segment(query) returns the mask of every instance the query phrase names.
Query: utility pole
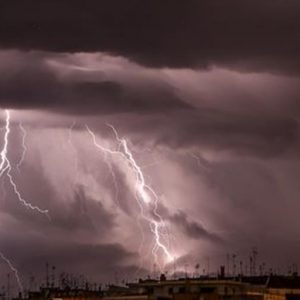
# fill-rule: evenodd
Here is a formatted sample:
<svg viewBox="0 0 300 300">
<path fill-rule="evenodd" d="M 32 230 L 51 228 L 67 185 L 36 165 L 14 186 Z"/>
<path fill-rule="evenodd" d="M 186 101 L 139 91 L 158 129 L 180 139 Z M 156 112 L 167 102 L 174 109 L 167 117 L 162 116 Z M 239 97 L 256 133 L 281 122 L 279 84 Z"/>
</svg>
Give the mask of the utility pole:
<svg viewBox="0 0 300 300">
<path fill-rule="evenodd" d="M 209 278 L 210 270 L 210 259 L 211 258 L 207 257 L 207 275 Z"/>
<path fill-rule="evenodd" d="M 241 261 L 239 262 L 240 268 L 240 275 L 243 276 L 243 261 Z"/>
<path fill-rule="evenodd" d="M 253 259 L 251 253 L 249 257 L 250 271 L 250 276 L 253 276 Z"/>
<path fill-rule="evenodd" d="M 236 274 L 236 264 L 235 260 L 236 258 L 236 254 L 233 253 L 232 256 L 232 269 L 233 273 L 232 271 L 234 278 Z"/>
<path fill-rule="evenodd" d="M 7 277 L 7 299 L 9 300 L 10 298 L 10 275 L 8 272 Z"/>
<path fill-rule="evenodd" d="M 227 267 L 226 265 L 227 271 L 227 277 L 231 276 L 230 275 L 229 265 L 230 266 L 229 260 L 230 262 L 230 257 L 228 253 L 227 253 L 226 257 L 226 261 Z"/>
<path fill-rule="evenodd" d="M 256 260 L 258 253 L 257 249 L 255 246 L 252 250 L 253 266 L 253 274 L 255 277 L 256 273 Z"/>
<path fill-rule="evenodd" d="M 49 265 L 47 261 L 46 264 L 46 288 L 49 288 Z"/>
<path fill-rule="evenodd" d="M 56 267 L 54 266 L 52 266 L 51 282 L 51 287 L 54 288 L 55 286 L 55 273 Z"/>
</svg>

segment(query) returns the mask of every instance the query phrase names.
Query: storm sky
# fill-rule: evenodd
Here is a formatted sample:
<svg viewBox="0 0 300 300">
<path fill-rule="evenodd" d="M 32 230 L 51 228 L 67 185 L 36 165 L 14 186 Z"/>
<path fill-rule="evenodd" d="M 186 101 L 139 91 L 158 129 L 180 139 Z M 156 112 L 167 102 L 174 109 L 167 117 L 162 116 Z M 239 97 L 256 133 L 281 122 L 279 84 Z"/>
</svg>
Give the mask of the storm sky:
<svg viewBox="0 0 300 300">
<path fill-rule="evenodd" d="M 219 264 L 226 264 L 226 254 L 237 254 L 237 260 L 249 265 L 249 255 L 254 246 L 258 249 L 258 264 L 264 262 L 270 268 L 286 272 L 291 264 L 300 262 L 300 220 L 299 216 L 300 140 L 300 3 L 296 0 L 232 0 L 148 1 L 134 0 L 88 1 L 80 0 L 25 1 L 12 0 L 0 3 L 0 68 L 1 148 L 4 144 L 5 108 L 11 112 L 11 131 L 8 150 L 13 176 L 24 199 L 49 211 L 51 222 L 43 215 L 27 209 L 19 203 L 5 173 L 1 178 L 0 186 L 1 202 L 0 251 L 13 262 L 25 282 L 31 273 L 43 277 L 46 261 L 56 266 L 58 272 L 83 273 L 96 281 L 111 282 L 117 278 L 132 279 L 159 271 L 151 251 L 155 243 L 149 225 L 139 218 L 140 210 L 135 198 L 136 188 L 135 175 L 124 160 L 104 153 L 95 147 L 85 125 L 95 132 L 98 144 L 115 150 L 118 144 L 110 123 L 126 141 L 136 161 L 143 171 L 146 182 L 158 194 L 158 211 L 166 225 L 170 251 L 175 258 L 175 263 L 165 262 L 164 270 L 194 272 L 194 266 L 199 262 L 201 274 L 210 263 L 210 271 L 215 273 Z M 21 123 L 27 133 L 25 143 L 27 149 L 22 166 L 17 167 L 23 152 Z M 7 264 L 1 262 L 2 275 L 9 271 Z M 160 262 L 164 260 L 163 253 L 159 253 Z"/>
</svg>

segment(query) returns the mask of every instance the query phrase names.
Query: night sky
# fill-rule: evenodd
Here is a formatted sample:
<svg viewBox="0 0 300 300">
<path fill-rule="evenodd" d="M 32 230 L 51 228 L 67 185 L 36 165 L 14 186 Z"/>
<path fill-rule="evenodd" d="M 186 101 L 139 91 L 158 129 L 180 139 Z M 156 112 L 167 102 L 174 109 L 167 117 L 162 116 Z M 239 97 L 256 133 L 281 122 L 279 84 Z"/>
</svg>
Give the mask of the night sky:
<svg viewBox="0 0 300 300">
<path fill-rule="evenodd" d="M 0 250 L 16 267 L 25 285 L 29 275 L 44 276 L 46 261 L 56 266 L 58 272 L 83 273 L 94 280 L 110 283 L 118 278 L 133 279 L 160 271 L 195 271 L 194 266 L 199 263 L 201 274 L 210 264 L 210 272 L 215 272 L 220 264 L 226 264 L 226 254 L 237 254 L 237 260 L 249 265 L 249 254 L 255 246 L 258 251 L 258 264 L 264 262 L 267 269 L 286 272 L 293 263 L 300 264 L 300 183 L 300 53 L 300 2 L 296 0 L 191 0 L 187 1 L 167 0 L 125 0 L 95 1 L 77 0 L 25 1 L 0 1 L 0 97 L 1 115 L 0 150 L 4 148 L 5 126 L 5 109 L 9 109 L 11 120 L 7 155 L 12 167 L 11 173 L 22 196 L 28 202 L 48 210 L 50 218 L 20 204 L 5 171 L 0 178 Z M 117 152 L 120 145 L 111 125 L 115 128 L 120 138 L 124 138 L 148 185 L 157 195 L 157 213 L 163 222 L 162 239 L 174 259 L 167 259 L 161 248 L 157 250 L 157 262 L 152 252 L 155 242 L 151 226 L 142 218 L 138 200 L 136 174 L 128 161 L 119 155 L 107 153 L 96 147 L 88 128 L 94 133 L 98 145 Z M 1 276 L 9 271 L 7 264 L 1 261 Z M 143 203 L 148 218 L 157 218 L 148 209 Z M 25 146 L 24 158 L 18 167 Z"/>
</svg>

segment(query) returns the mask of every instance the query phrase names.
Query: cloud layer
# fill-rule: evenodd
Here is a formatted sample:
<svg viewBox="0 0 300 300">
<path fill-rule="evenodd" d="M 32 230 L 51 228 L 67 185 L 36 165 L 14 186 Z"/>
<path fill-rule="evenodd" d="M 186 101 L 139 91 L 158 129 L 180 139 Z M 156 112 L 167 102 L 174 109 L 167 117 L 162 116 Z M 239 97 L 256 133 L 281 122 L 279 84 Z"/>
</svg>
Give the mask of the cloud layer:
<svg viewBox="0 0 300 300">
<path fill-rule="evenodd" d="M 255 70 L 292 73 L 299 73 L 299 40 L 298 36 L 299 20 L 299 4 L 297 0 L 279 1 L 244 1 L 232 0 L 221 3 L 217 1 L 202 1 L 194 0 L 187 3 L 170 1 L 152 1 L 146 4 L 136 0 L 124 1 L 117 0 L 106 3 L 91 0 L 88 5 L 83 1 L 75 0 L 70 8 L 68 1 L 47 1 L 42 4 L 37 1 L 31 1 L 24 3 L 13 1 L 1 4 L 1 12 L 0 35 L 2 47 L 29 50 L 33 49 L 60 52 L 106 52 L 127 57 L 139 63 L 150 66 L 169 67 L 175 67 L 208 68 L 213 65 L 219 65 L 242 70 Z"/>
<path fill-rule="evenodd" d="M 284 271 L 288 264 L 299 263 L 299 200 L 299 123 L 300 111 L 299 46 L 299 4 L 297 0 L 253 1 L 191 1 L 187 3 L 170 1 L 152 1 L 148 3 L 137 1 L 73 1 L 71 7 L 68 1 L 12 1 L 0 4 L 0 107 L 11 111 L 11 130 L 8 155 L 13 167 L 12 173 L 23 197 L 34 204 L 50 210 L 51 221 L 21 206 L 6 176 L 0 180 L 1 208 L 0 250 L 7 255 L 18 268 L 24 280 L 31 271 L 41 277 L 46 261 L 56 265 L 59 272 L 86 273 L 93 280 L 110 282 L 115 280 L 117 269 L 121 278 L 130 280 L 147 275 L 157 276 L 158 267 L 152 253 L 155 242 L 148 223 L 143 220 L 136 197 L 136 175 L 127 163 L 118 156 L 104 154 L 95 147 L 85 125 L 94 130 L 98 143 L 111 149 L 118 149 L 116 137 L 108 124 L 113 124 L 121 137 L 125 137 L 134 157 L 144 173 L 146 182 L 158 195 L 157 209 L 166 225 L 165 236 L 169 242 L 168 246 L 176 262 L 165 266 L 169 272 L 184 270 L 187 263 L 192 273 L 194 265 L 200 263 L 200 270 L 206 269 L 209 259 L 212 272 L 225 262 L 227 253 L 235 253 L 246 263 L 252 247 L 259 248 L 259 263 L 265 262 L 270 267 L 280 266 Z M 25 159 L 19 172 L 17 168 L 24 147 L 20 122 L 27 132 Z M 2 110 L 0 138 L 4 138 L 4 115 Z"/>
</svg>

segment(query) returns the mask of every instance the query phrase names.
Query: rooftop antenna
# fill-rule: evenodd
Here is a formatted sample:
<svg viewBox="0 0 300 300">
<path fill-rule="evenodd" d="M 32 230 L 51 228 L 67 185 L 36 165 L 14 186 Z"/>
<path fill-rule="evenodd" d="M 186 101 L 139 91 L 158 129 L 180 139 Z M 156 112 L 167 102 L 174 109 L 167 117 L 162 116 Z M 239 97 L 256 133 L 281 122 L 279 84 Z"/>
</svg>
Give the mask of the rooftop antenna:
<svg viewBox="0 0 300 300">
<path fill-rule="evenodd" d="M 1 288 L 2 292 L 1 296 L 2 300 L 5 300 L 6 295 L 5 290 L 5 286 L 1 286 L 3 287 Z"/>
<path fill-rule="evenodd" d="M 298 273 L 298 267 L 296 263 L 293 263 L 292 267 L 293 271 L 293 275 L 296 275 L 297 277 Z"/>
<path fill-rule="evenodd" d="M 227 269 L 227 277 L 231 276 L 230 275 L 230 268 L 229 270 L 230 266 L 230 262 L 229 264 L 230 259 L 230 255 L 227 253 L 226 257 L 226 261 L 227 267 L 226 265 Z"/>
<path fill-rule="evenodd" d="M 210 259 L 211 258 L 207 257 L 207 275 L 209 278 L 210 270 Z"/>
<path fill-rule="evenodd" d="M 248 270 L 248 264 L 246 262 L 245 269 L 245 275 L 248 276 L 249 275 Z"/>
<path fill-rule="evenodd" d="M 199 271 L 200 265 L 198 262 L 195 266 L 195 276 L 196 278 L 199 277 Z"/>
<path fill-rule="evenodd" d="M 243 276 L 243 263 L 242 259 L 239 263 L 240 269 L 240 275 Z"/>
<path fill-rule="evenodd" d="M 46 264 L 46 288 L 49 288 L 49 265 L 47 261 Z"/>
<path fill-rule="evenodd" d="M 261 266 L 262 266 L 261 269 L 263 277 L 265 274 L 265 270 L 266 264 L 264 261 Z"/>
<path fill-rule="evenodd" d="M 34 284 L 35 279 L 33 274 L 30 274 L 29 283 L 29 291 L 33 291 L 35 289 Z"/>
<path fill-rule="evenodd" d="M 256 273 L 256 260 L 258 253 L 257 249 L 255 246 L 252 250 L 253 266 L 253 274 L 255 277 Z"/>
<path fill-rule="evenodd" d="M 185 261 L 184 267 L 185 273 L 185 278 L 188 278 L 187 269 L 188 265 Z"/>
<path fill-rule="evenodd" d="M 250 272 L 250 276 L 253 276 L 253 258 L 251 254 L 250 254 L 249 258 Z"/>
<path fill-rule="evenodd" d="M 174 258 L 173 263 L 173 278 L 176 279 L 176 261 Z"/>
<path fill-rule="evenodd" d="M 8 272 L 7 277 L 7 299 L 10 299 L 10 275 Z"/>
<path fill-rule="evenodd" d="M 157 266 L 155 262 L 153 265 L 153 276 L 155 280 L 157 273 L 156 275 L 157 271 Z"/>
<path fill-rule="evenodd" d="M 56 267 L 54 266 L 52 266 L 51 282 L 51 286 L 52 288 L 55 287 L 55 273 Z"/>
<path fill-rule="evenodd" d="M 237 255 L 233 253 L 232 256 L 232 269 L 233 273 L 232 271 L 233 274 L 232 274 L 235 278 L 236 272 L 236 264 L 235 260 Z"/>
</svg>

